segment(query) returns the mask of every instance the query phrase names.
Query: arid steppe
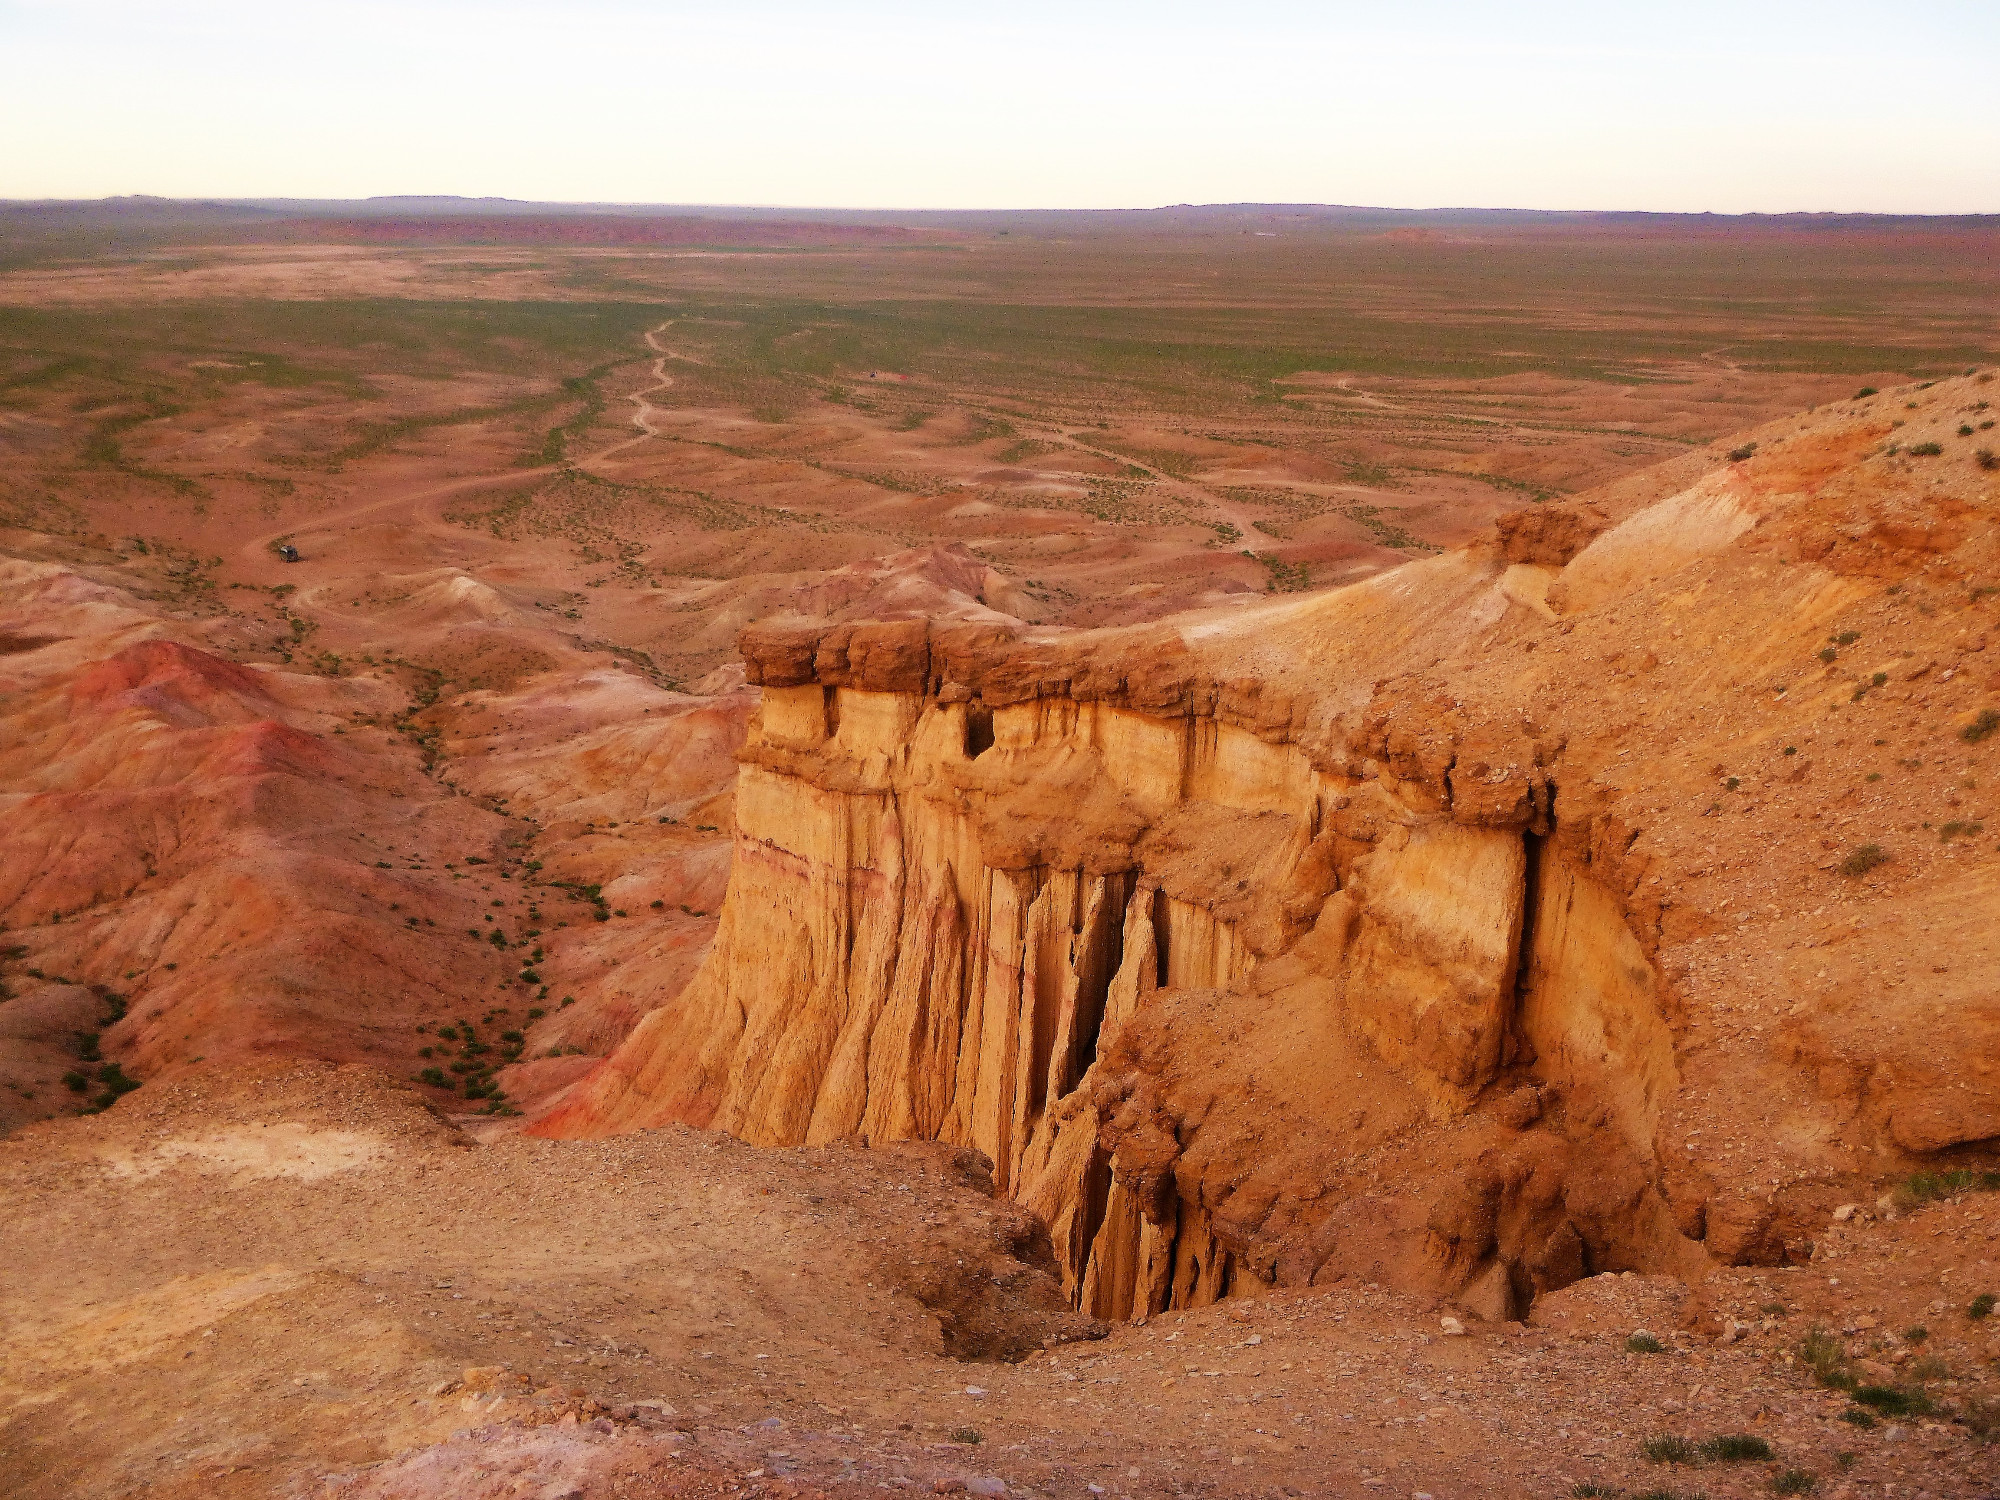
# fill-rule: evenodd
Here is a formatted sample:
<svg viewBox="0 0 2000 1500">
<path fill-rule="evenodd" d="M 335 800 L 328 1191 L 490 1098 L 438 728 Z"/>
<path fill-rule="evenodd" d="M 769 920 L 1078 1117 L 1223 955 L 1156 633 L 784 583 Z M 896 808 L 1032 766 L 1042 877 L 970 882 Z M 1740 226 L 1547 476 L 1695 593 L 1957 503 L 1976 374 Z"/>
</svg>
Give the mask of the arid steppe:
<svg viewBox="0 0 2000 1500">
<path fill-rule="evenodd" d="M 1999 236 L 1989 221 L 1415 215 L 1391 222 L 1256 209 L 1093 215 L 502 217 L 205 208 L 103 220 L 0 212 L 0 1147 L 11 1278 L 0 1337 L 0 1490 L 25 1496 L 589 1497 L 700 1494 L 1342 1495 L 1983 1496 L 2000 1461 L 2000 1098 L 1998 746 Z"/>
</svg>

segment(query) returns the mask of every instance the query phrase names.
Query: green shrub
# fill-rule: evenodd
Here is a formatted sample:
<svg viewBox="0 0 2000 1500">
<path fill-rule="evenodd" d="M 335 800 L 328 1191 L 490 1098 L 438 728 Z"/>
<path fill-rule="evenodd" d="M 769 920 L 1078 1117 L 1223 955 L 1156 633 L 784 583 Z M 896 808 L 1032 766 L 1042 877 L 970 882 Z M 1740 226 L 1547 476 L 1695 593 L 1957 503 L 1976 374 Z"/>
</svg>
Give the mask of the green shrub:
<svg viewBox="0 0 2000 1500">
<path fill-rule="evenodd" d="M 1974 453 L 1976 461 L 1981 469 L 1990 471 L 2000 468 L 2000 458 L 1991 449 L 1981 448 Z"/>
<path fill-rule="evenodd" d="M 1915 1325 L 1905 1330 L 1902 1336 L 1905 1342 L 1913 1344 L 1922 1344 L 1928 1337 L 1928 1328 L 1922 1325 Z"/>
<path fill-rule="evenodd" d="M 1907 451 L 1912 456 L 1939 456 L 1943 451 L 1942 444 L 1933 441 L 1912 445 Z"/>
<path fill-rule="evenodd" d="M 1873 1413 L 1861 1407 L 1850 1407 L 1839 1414 L 1840 1419 L 1862 1430 L 1872 1430 L 1877 1424 L 1877 1420 Z"/>
<path fill-rule="evenodd" d="M 1628 1352 L 1643 1354 L 1658 1354 L 1666 1352 L 1666 1346 L 1652 1334 L 1638 1333 L 1629 1337 L 1625 1342 L 1625 1347 Z"/>
<path fill-rule="evenodd" d="M 1981 710 L 1972 723 L 1961 729 L 1959 733 L 1961 740 L 1972 743 L 1982 742 L 2000 729 L 2000 711 L 1990 707 Z"/>
<path fill-rule="evenodd" d="M 1996 1296 L 1991 1293 L 1981 1293 L 1973 1299 L 1968 1308 L 1966 1316 L 1973 1321 L 1981 1321 L 1992 1315 L 1996 1305 Z"/>
<path fill-rule="evenodd" d="M 1703 1457 L 1714 1462 L 1737 1462 L 1769 1459 L 1772 1455 L 1768 1442 L 1760 1437 L 1748 1434 L 1727 1434 L 1710 1438 L 1699 1446 Z"/>
<path fill-rule="evenodd" d="M 1787 1469 L 1773 1477 L 1770 1488 L 1776 1493 L 1783 1495 L 1802 1495 L 1810 1493 L 1816 1486 L 1816 1477 L 1809 1472 L 1798 1469 Z"/>
<path fill-rule="evenodd" d="M 61 1081 L 71 1092 L 80 1093 L 84 1092 L 88 1086 L 88 1080 L 85 1075 L 73 1070 L 64 1074 Z"/>
<path fill-rule="evenodd" d="M 1590 1481 L 1583 1481 L 1574 1485 L 1569 1494 L 1576 1500 L 1612 1500 L 1621 1493 L 1614 1487 Z"/>
<path fill-rule="evenodd" d="M 1697 1457 L 1696 1445 L 1685 1437 L 1675 1434 L 1659 1434 L 1643 1440 L 1640 1453 L 1648 1460 L 1655 1463 L 1693 1463 Z"/>
<path fill-rule="evenodd" d="M 1861 399 L 1878 394 L 1878 389 L 1871 386 L 1863 386 L 1856 394 L 1855 399 Z"/>
<path fill-rule="evenodd" d="M 1885 1416 L 1906 1416 L 1927 1414 L 1931 1409 L 1931 1402 L 1922 1392 L 1901 1387 L 1871 1384 L 1856 1387 L 1851 1394 L 1856 1403 L 1868 1407 Z"/>
<path fill-rule="evenodd" d="M 949 1436 L 950 1441 L 971 1445 L 977 1445 L 983 1441 L 982 1435 L 978 1430 L 967 1427 L 952 1430 Z"/>
<path fill-rule="evenodd" d="M 418 1076 L 419 1080 L 426 1084 L 442 1087 L 446 1085 L 446 1076 L 442 1069 L 435 1066 L 423 1068 Z"/>
<path fill-rule="evenodd" d="M 1753 442 L 1730 450 L 1728 454 L 1729 461 L 1733 463 L 1746 461 L 1753 456 L 1757 448 L 1757 444 Z"/>
<path fill-rule="evenodd" d="M 1855 848 L 1838 867 L 1841 874 L 1850 878 L 1859 878 L 1889 861 L 1890 857 L 1879 844 L 1868 843 Z"/>
</svg>

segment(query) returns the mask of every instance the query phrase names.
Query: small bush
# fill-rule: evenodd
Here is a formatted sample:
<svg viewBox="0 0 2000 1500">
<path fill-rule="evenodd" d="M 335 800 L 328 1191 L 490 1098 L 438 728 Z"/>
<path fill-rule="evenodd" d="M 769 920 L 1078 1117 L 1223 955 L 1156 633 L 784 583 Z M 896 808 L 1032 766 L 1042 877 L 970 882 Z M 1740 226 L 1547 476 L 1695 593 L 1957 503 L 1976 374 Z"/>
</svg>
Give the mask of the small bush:
<svg viewBox="0 0 2000 1500">
<path fill-rule="evenodd" d="M 1906 450 L 1912 456 L 1938 456 L 1943 452 L 1942 445 L 1935 441 L 1931 441 L 1913 445 Z"/>
<path fill-rule="evenodd" d="M 1839 867 L 1840 873 L 1850 878 L 1858 878 L 1888 862 L 1890 857 L 1879 844 L 1869 843 L 1860 846 L 1850 853 Z"/>
<path fill-rule="evenodd" d="M 975 1429 L 967 1427 L 953 1430 L 949 1436 L 951 1441 L 963 1444 L 976 1445 L 983 1441 L 982 1433 Z"/>
<path fill-rule="evenodd" d="M 1787 1469 L 1772 1478 L 1770 1487 L 1775 1493 L 1783 1495 L 1808 1495 L 1816 1486 L 1816 1477 L 1808 1471 L 1797 1469 Z"/>
<path fill-rule="evenodd" d="M 1990 449 L 1982 448 L 1976 451 L 1975 459 L 1981 469 L 1990 471 L 2000 468 L 2000 458 Z"/>
<path fill-rule="evenodd" d="M 1856 1403 L 1871 1408 L 1882 1415 L 1895 1417 L 1926 1414 L 1931 1408 L 1931 1403 L 1922 1392 L 1894 1386 L 1876 1385 L 1861 1385 L 1852 1391 L 1852 1398 Z"/>
<path fill-rule="evenodd" d="M 1855 399 L 1861 399 L 1878 394 L 1878 388 L 1870 386 L 1863 386 L 1856 394 Z"/>
<path fill-rule="evenodd" d="M 1872 1412 L 1860 1407 L 1850 1407 L 1839 1414 L 1840 1419 L 1862 1430 L 1870 1430 L 1877 1426 L 1877 1419 Z"/>
<path fill-rule="evenodd" d="M 1768 1442 L 1760 1437 L 1748 1434 L 1725 1434 L 1711 1438 L 1700 1444 L 1701 1455 L 1713 1462 L 1737 1462 L 1769 1459 L 1772 1455 Z"/>
<path fill-rule="evenodd" d="M 1860 638 L 1859 632 L 1852 630 L 1847 630 L 1838 633 L 1829 638 L 1837 645 L 1843 647 L 1856 643 Z"/>
<path fill-rule="evenodd" d="M 2000 711 L 1990 707 L 1981 710 L 1972 723 L 1967 725 L 1960 730 L 1959 736 L 1963 741 L 1974 743 L 1983 741 L 2000 729 Z"/>
<path fill-rule="evenodd" d="M 1835 1466 L 1838 1471 L 1844 1473 L 1850 1471 L 1855 1465 L 1858 1459 L 1858 1455 L 1851 1451 L 1842 1450 L 1835 1455 Z"/>
<path fill-rule="evenodd" d="M 1957 1415 L 1972 1435 L 1984 1442 L 2000 1442 L 2000 1397 L 1974 1396 L 1965 1401 Z"/>
<path fill-rule="evenodd" d="M 1620 1493 L 1615 1487 L 1585 1480 L 1573 1486 L 1569 1494 L 1576 1500 L 1603 1500 L 1611 1500 Z"/>
<path fill-rule="evenodd" d="M 64 1074 L 61 1081 L 71 1092 L 80 1093 L 85 1091 L 88 1086 L 88 1080 L 85 1075 L 73 1070 Z"/>
<path fill-rule="evenodd" d="M 1974 428 L 1969 424 L 1961 424 L 1957 431 L 1957 435 L 1964 437 L 1968 437 L 1974 435 Z"/>
<path fill-rule="evenodd" d="M 1758 445 L 1753 442 L 1728 451 L 1728 458 L 1730 462 L 1744 462 L 1753 456 Z"/>
<path fill-rule="evenodd" d="M 1966 1316 L 1973 1321 L 1982 1321 L 1992 1315 L 1996 1305 L 1996 1296 L 1990 1293 L 1981 1293 L 1973 1299 L 1968 1308 Z"/>
<path fill-rule="evenodd" d="M 441 1087 L 446 1086 L 446 1076 L 441 1068 L 434 1066 L 423 1068 L 418 1077 L 420 1081 L 429 1085 Z"/>
<path fill-rule="evenodd" d="M 1642 1441 L 1641 1454 L 1650 1462 L 1678 1464 L 1695 1462 L 1697 1455 L 1696 1445 L 1685 1437 L 1675 1434 L 1659 1434 Z"/>
<path fill-rule="evenodd" d="M 1824 663 L 1831 664 L 1838 660 L 1838 653 L 1833 647 L 1827 647 L 1818 652 L 1818 659 Z"/>
<path fill-rule="evenodd" d="M 1630 1336 L 1625 1342 L 1625 1347 L 1628 1352 L 1640 1354 L 1660 1354 L 1666 1352 L 1666 1346 L 1657 1338 L 1650 1334 L 1640 1333 Z"/>
<path fill-rule="evenodd" d="M 1814 1326 L 1799 1344 L 1798 1355 L 1818 1384 L 1831 1389 L 1852 1390 L 1857 1382 L 1848 1370 L 1845 1351 L 1839 1340 L 1823 1328 Z"/>
<path fill-rule="evenodd" d="M 1921 1344 L 1928 1338 L 1928 1328 L 1922 1325 L 1915 1325 L 1905 1330 L 1902 1336 L 1906 1343 Z"/>
</svg>

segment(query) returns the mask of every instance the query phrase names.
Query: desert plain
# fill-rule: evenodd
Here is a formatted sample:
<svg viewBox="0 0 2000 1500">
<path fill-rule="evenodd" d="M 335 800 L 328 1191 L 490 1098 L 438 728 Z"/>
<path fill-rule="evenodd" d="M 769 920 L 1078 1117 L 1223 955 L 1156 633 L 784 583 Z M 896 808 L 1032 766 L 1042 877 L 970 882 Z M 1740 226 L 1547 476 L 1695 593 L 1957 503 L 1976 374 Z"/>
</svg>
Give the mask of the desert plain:
<svg viewBox="0 0 2000 1500">
<path fill-rule="evenodd" d="M 2000 1468 L 2000 1013 L 1993 757 L 2000 742 L 1996 237 L 1991 220 L 1371 214 L 1248 207 L 1119 215 L 677 215 L 142 203 L 0 210 L 0 1142 L 11 1278 L 0 1296 L 0 1477 L 18 1496 L 1179 1495 L 1989 1495 Z"/>
</svg>

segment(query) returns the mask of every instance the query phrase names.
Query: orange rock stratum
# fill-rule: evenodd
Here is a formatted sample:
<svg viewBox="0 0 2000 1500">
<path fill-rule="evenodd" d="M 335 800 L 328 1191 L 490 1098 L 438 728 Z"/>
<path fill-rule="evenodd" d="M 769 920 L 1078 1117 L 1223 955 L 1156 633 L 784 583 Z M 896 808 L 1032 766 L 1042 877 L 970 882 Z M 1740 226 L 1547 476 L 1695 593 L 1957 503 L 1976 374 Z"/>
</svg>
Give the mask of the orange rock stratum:
<svg viewBox="0 0 2000 1500">
<path fill-rule="evenodd" d="M 1119 1319 L 1354 1276 L 1444 1295 L 1495 1321 L 1588 1274 L 1619 1269 L 1697 1278 L 1711 1265 L 1805 1261 L 1833 1209 L 1926 1162 L 1984 1159 L 2000 1132 L 2000 913 L 1989 800 L 2000 650 L 1992 650 L 2000 478 L 1955 431 L 1994 389 L 1982 376 L 1840 404 L 1746 435 L 1747 457 L 1670 463 L 1573 502 L 1508 515 L 1493 538 L 1329 593 L 1091 633 L 974 622 L 759 623 L 742 638 L 750 682 L 763 688 L 738 773 L 736 850 L 716 944 L 695 980 L 534 1121 L 536 1133 L 576 1138 L 682 1121 L 769 1145 L 934 1138 L 985 1152 L 1000 1188 L 1047 1220 L 1065 1288 L 1084 1311 Z"/>
</svg>

